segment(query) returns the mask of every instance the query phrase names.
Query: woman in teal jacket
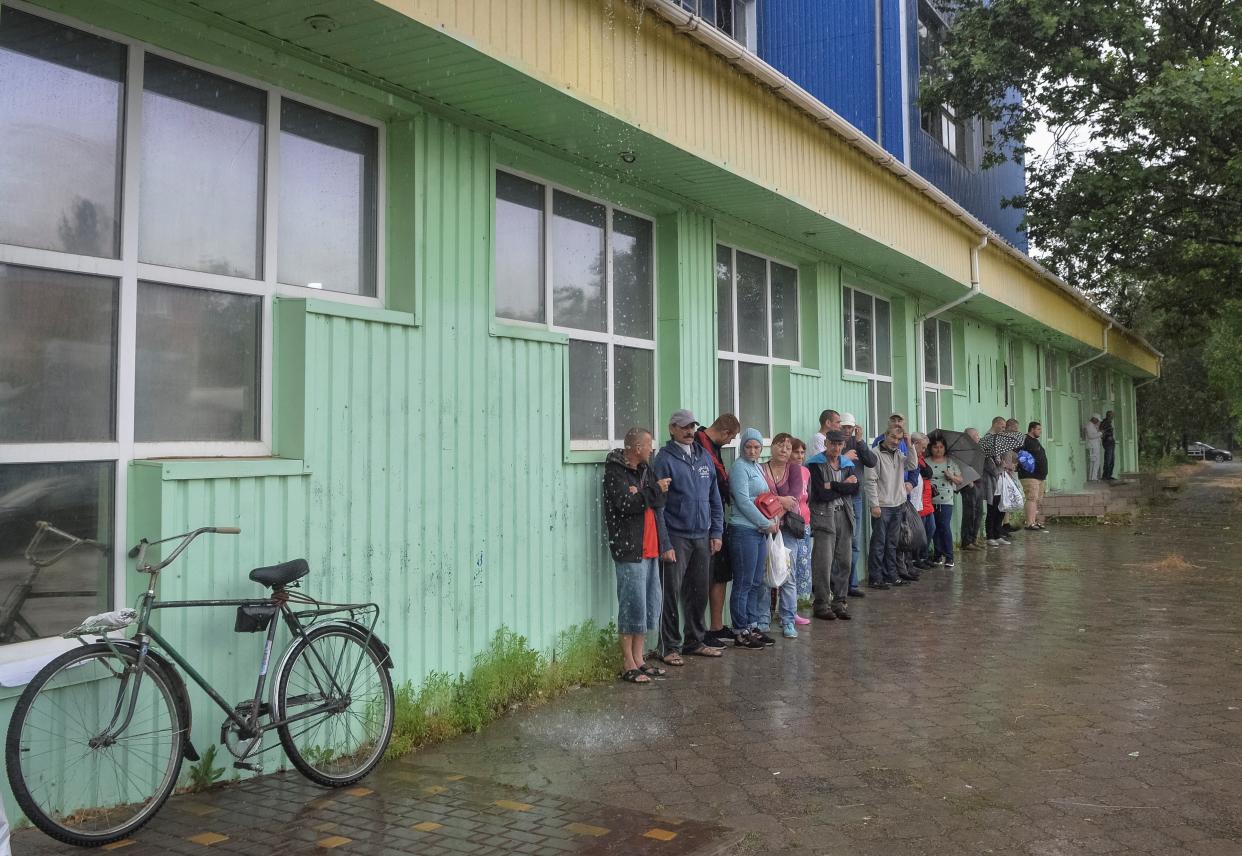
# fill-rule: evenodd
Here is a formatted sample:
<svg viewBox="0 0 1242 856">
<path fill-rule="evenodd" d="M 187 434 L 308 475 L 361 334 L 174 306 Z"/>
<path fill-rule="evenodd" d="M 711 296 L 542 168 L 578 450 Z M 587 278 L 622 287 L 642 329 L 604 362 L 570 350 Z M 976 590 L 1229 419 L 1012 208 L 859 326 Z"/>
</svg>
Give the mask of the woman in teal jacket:
<svg viewBox="0 0 1242 856">
<path fill-rule="evenodd" d="M 766 624 L 769 595 L 764 579 L 767 554 L 767 534 L 779 532 L 779 524 L 761 513 L 754 500 L 769 489 L 758 462 L 763 448 L 762 434 L 754 428 L 747 428 L 740 437 L 741 454 L 732 467 L 729 481 L 732 500 L 730 515 L 730 538 L 728 544 L 734 577 L 730 605 L 736 647 L 755 650 L 775 643 L 773 639 L 759 630 L 760 624 Z"/>
</svg>

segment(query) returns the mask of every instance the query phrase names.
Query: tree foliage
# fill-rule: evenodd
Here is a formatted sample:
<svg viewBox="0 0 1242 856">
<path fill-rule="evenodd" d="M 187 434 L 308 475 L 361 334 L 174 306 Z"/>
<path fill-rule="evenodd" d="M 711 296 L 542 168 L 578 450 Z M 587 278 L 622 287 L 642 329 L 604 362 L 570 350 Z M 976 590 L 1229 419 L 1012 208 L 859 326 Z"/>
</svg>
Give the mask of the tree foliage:
<svg viewBox="0 0 1242 856">
<path fill-rule="evenodd" d="M 1027 159 L 1028 183 L 1025 195 L 1006 202 L 1024 209 L 1027 231 L 1043 262 L 1086 291 L 1125 323 L 1136 326 L 1166 353 L 1166 381 L 1147 388 L 1188 420 L 1193 419 L 1167 371 L 1179 364 L 1214 396 L 1236 395 L 1242 415 L 1242 385 L 1220 386 L 1230 374 L 1204 366 L 1203 360 L 1220 357 L 1224 350 L 1203 346 L 1219 330 L 1222 307 L 1242 308 L 1242 276 L 1242 2 L 1232 0 L 949 0 L 940 6 L 953 20 L 946 45 L 920 89 L 924 107 L 944 103 L 993 122 L 995 141 L 984 162 L 991 164 L 1010 156 Z M 1051 128 L 1055 142 L 1047 152 L 1032 151 L 1022 143 L 1040 125 Z"/>
</svg>

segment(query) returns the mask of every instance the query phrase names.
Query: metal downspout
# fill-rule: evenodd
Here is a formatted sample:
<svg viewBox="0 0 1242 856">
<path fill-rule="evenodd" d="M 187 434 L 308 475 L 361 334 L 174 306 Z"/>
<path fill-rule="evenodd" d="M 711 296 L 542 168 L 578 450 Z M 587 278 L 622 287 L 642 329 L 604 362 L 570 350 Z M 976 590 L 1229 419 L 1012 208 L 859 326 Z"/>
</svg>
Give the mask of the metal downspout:
<svg viewBox="0 0 1242 856">
<path fill-rule="evenodd" d="M 1110 320 L 1109 325 L 1105 328 L 1103 336 L 1103 350 L 1096 354 L 1070 367 L 1068 372 L 1072 373 L 1075 370 L 1096 360 L 1108 354 L 1108 348 L 1109 332 L 1113 327 L 1115 322 Z"/>
<path fill-rule="evenodd" d="M 874 0 L 874 39 L 875 61 L 875 105 L 876 141 L 880 146 L 884 146 L 884 107 L 883 102 L 882 9 L 883 0 Z"/>
<path fill-rule="evenodd" d="M 915 404 L 915 411 L 921 415 L 924 405 L 923 387 L 926 368 L 924 322 L 966 302 L 981 292 L 981 286 L 979 268 L 979 253 L 988 245 L 989 237 L 985 234 L 978 245 L 972 247 L 970 257 L 970 270 L 971 282 L 970 289 L 967 293 L 928 312 L 915 320 L 916 334 L 917 394 Z"/>
</svg>

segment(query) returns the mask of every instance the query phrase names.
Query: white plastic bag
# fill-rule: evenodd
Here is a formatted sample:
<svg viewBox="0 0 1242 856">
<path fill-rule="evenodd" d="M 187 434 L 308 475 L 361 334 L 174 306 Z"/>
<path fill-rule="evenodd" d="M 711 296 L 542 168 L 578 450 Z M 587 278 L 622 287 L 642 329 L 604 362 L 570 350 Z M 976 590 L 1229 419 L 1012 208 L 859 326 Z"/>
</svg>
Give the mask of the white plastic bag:
<svg viewBox="0 0 1242 856">
<path fill-rule="evenodd" d="M 1004 473 L 1002 477 L 999 507 L 1002 512 L 1011 512 L 1020 510 L 1024 507 L 1025 501 L 1024 492 L 1018 480 L 1010 473 Z"/>
<path fill-rule="evenodd" d="M 785 546 L 781 534 L 769 534 L 767 540 L 767 554 L 765 580 L 767 587 L 775 589 L 779 588 L 790 578 L 792 563 L 792 552 Z"/>
</svg>

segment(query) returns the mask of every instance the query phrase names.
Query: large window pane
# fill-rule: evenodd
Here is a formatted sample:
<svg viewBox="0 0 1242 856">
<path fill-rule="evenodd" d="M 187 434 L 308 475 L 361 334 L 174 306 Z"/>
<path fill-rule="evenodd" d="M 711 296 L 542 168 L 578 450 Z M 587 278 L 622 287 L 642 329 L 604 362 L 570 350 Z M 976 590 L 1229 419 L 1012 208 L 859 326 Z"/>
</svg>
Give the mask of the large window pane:
<svg viewBox="0 0 1242 856">
<path fill-rule="evenodd" d="M 378 167 L 378 134 L 375 128 L 283 98 L 281 116 L 279 184 L 278 279 L 284 283 L 368 296 L 376 295 Z"/>
<path fill-rule="evenodd" d="M 732 251 L 727 247 L 718 245 L 716 251 L 716 263 L 715 267 L 717 304 L 718 349 L 728 351 L 733 351 L 732 261 Z"/>
<path fill-rule="evenodd" d="M 140 441 L 250 441 L 259 437 L 259 386 L 261 298 L 251 296 L 146 283 L 138 284 L 135 440 Z"/>
<path fill-rule="evenodd" d="M 891 316 L 891 308 L 888 301 L 877 298 L 874 301 L 875 318 L 875 352 L 874 356 L 875 372 L 880 375 L 887 376 L 892 376 Z"/>
<path fill-rule="evenodd" d="M 870 295 L 855 291 L 853 297 L 855 370 L 859 372 L 870 373 L 875 371 L 873 352 L 874 331 L 873 326 L 873 301 Z"/>
<path fill-rule="evenodd" d="M 738 416 L 744 428 L 756 428 L 766 437 L 770 437 L 769 374 L 769 365 L 739 362 L 739 411 Z"/>
<path fill-rule="evenodd" d="M 924 417 L 925 423 L 924 430 L 931 431 L 939 427 L 940 416 L 939 409 L 939 396 L 936 390 L 925 390 L 924 413 Z"/>
<path fill-rule="evenodd" d="M 260 90 L 150 54 L 145 60 L 141 146 L 139 258 L 144 262 L 253 279 L 261 275 L 262 199 L 264 172 L 266 94 Z"/>
<path fill-rule="evenodd" d="M 118 284 L 113 279 L 0 264 L 0 443 L 45 443 L 114 440 L 115 421 Z"/>
<path fill-rule="evenodd" d="M 496 172 L 495 296 L 497 317 L 533 322 L 546 322 L 544 278 L 544 203 L 545 191 L 542 185 L 502 172 Z"/>
<path fill-rule="evenodd" d="M 0 166 L 0 242 L 95 256 L 117 257 L 119 241 L 121 120 L 124 100 L 125 49 L 118 44 L 25 13 L 6 5 L 0 25 Z"/>
<path fill-rule="evenodd" d="M 855 370 L 853 328 L 854 324 L 853 315 L 853 290 L 846 287 L 843 291 L 843 365 L 846 370 Z"/>
<path fill-rule="evenodd" d="M 937 339 L 937 326 L 934 318 L 923 322 L 924 379 L 928 383 L 937 383 L 939 376 L 939 361 Z"/>
<path fill-rule="evenodd" d="M 952 327 L 950 323 L 945 321 L 938 321 L 939 337 L 938 351 L 939 361 L 939 381 L 942 385 L 949 386 L 954 385 L 953 361 L 953 346 Z"/>
<path fill-rule="evenodd" d="M 871 380 L 868 385 L 869 401 L 873 415 L 873 423 L 870 430 L 873 435 L 877 435 L 887 427 L 889 416 L 893 413 L 892 390 L 892 382 Z"/>
<path fill-rule="evenodd" d="M 737 273 L 737 312 L 738 350 L 745 353 L 763 356 L 769 356 L 768 343 L 767 262 L 763 259 L 738 251 L 736 255 Z"/>
<path fill-rule="evenodd" d="M 654 338 L 653 280 L 654 276 L 654 253 L 651 221 L 619 211 L 613 211 L 612 255 L 613 275 L 613 310 L 614 332 L 619 335 L 647 339 Z"/>
<path fill-rule="evenodd" d="M 552 245 L 554 325 L 601 332 L 606 330 L 605 263 L 605 207 L 556 190 L 553 203 Z"/>
<path fill-rule="evenodd" d="M 607 402 L 607 345 L 571 339 L 569 346 L 569 396 L 571 440 L 609 440 Z"/>
<path fill-rule="evenodd" d="M 736 413 L 736 406 L 734 384 L 735 384 L 734 371 L 735 362 L 730 360 L 718 360 L 718 413 Z"/>
<path fill-rule="evenodd" d="M 795 361 L 799 359 L 798 300 L 798 275 L 797 270 L 772 262 L 771 270 L 772 340 L 774 357 Z"/>
<path fill-rule="evenodd" d="M 85 617 L 111 606 L 111 550 L 82 545 L 41 570 L 33 567 L 23 554 L 36 534 L 38 521 L 45 521 L 68 534 L 106 545 L 114 543 L 113 531 L 114 463 L 108 462 L 0 464 L 0 644 L 57 635 L 79 623 Z M 70 544 L 62 538 L 47 532 L 33 550 L 36 559 L 47 560 Z"/>
<path fill-rule="evenodd" d="M 621 439 L 630 427 L 642 427 L 654 432 L 655 427 L 654 402 L 654 351 L 650 350 L 616 346 L 614 350 L 614 404 L 615 412 L 613 428 L 614 439 Z"/>
</svg>

